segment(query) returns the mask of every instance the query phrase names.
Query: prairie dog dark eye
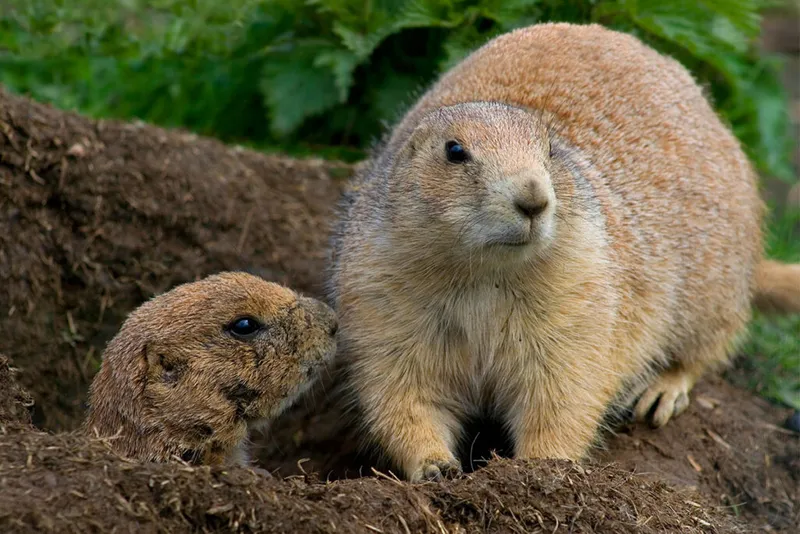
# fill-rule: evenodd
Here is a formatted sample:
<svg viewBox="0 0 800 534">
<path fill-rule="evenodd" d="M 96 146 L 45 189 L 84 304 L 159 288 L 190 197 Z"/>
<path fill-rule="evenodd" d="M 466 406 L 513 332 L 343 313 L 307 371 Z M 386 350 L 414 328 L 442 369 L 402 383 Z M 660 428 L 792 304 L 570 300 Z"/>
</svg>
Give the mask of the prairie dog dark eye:
<svg viewBox="0 0 800 534">
<path fill-rule="evenodd" d="M 455 141 L 448 141 L 445 146 L 447 159 L 450 163 L 454 163 L 459 164 L 464 162 L 468 159 L 468 155 L 466 150 L 462 145 Z"/>
<path fill-rule="evenodd" d="M 252 337 L 263 328 L 263 324 L 258 320 L 249 316 L 244 316 L 236 319 L 227 325 L 226 330 L 235 337 L 241 339 L 248 339 Z"/>
</svg>

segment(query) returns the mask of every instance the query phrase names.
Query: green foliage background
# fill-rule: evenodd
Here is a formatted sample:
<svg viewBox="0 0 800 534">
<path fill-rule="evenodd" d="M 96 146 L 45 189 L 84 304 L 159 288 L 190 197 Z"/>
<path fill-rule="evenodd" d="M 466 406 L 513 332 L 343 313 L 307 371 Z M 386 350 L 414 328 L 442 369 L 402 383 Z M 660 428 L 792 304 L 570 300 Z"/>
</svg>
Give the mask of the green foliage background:
<svg viewBox="0 0 800 534">
<path fill-rule="evenodd" d="M 721 114 L 729 121 L 756 164 L 766 174 L 792 180 L 786 99 L 777 77 L 777 60 L 760 54 L 753 45 L 759 33 L 760 11 L 777 3 L 761 0 L 228 0 L 7 0 L 0 2 L 0 83 L 32 97 L 94 116 L 134 117 L 165 126 L 181 126 L 228 141 L 245 142 L 296 153 L 310 151 L 354 160 L 438 74 L 494 35 L 539 21 L 597 22 L 639 36 L 651 45 L 680 59 L 709 89 Z"/>
<path fill-rule="evenodd" d="M 738 359 L 737 364 L 741 372 L 733 377 L 735 382 L 740 382 L 769 398 L 800 410 L 800 314 L 781 316 L 762 315 L 756 311 L 754 319 L 750 325 L 750 335 L 742 351 L 748 357 Z M 768 256 L 785 262 L 800 263 L 800 208 L 786 210 L 780 214 L 773 210 L 770 217 L 766 239 L 766 252 Z"/>
<path fill-rule="evenodd" d="M 38 100 L 97 117 L 138 118 L 167 127 L 181 127 L 226 140 L 296 154 L 313 154 L 349 160 L 362 159 L 365 150 L 440 73 L 496 34 L 540 21 L 595 22 L 636 35 L 652 46 L 678 59 L 705 85 L 722 117 L 728 121 L 762 174 L 796 182 L 790 163 L 792 146 L 787 99 L 779 79 L 780 60 L 760 53 L 756 46 L 762 10 L 790 4 L 781 0 L 171 0 L 0 0 L 0 84 Z M 776 400 L 800 409 L 800 317 L 772 318 L 758 316 L 754 322 L 743 365 L 751 387 Z M 772 220 L 768 254 L 787 261 L 800 261 L 800 214 L 785 213 Z"/>
</svg>

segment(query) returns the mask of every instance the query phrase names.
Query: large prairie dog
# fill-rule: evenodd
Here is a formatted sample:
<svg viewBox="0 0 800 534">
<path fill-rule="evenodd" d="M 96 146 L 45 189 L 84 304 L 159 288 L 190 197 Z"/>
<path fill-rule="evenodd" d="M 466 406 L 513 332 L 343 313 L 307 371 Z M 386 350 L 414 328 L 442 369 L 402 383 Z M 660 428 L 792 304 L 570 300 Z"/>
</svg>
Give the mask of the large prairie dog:
<svg viewBox="0 0 800 534">
<path fill-rule="evenodd" d="M 557 23 L 531 26 L 495 38 L 445 74 L 405 115 L 345 196 L 342 218 L 332 241 L 331 297 L 340 320 L 339 347 L 349 375 L 347 384 L 362 412 L 365 431 L 408 479 L 421 480 L 460 472 L 454 452 L 465 417 L 477 412 L 492 413 L 507 425 L 517 457 L 583 458 L 594 442 L 604 414 L 611 406 L 634 405 L 635 416 L 659 427 L 688 406 L 690 389 L 705 371 L 724 362 L 750 316 L 757 268 L 762 257 L 762 206 L 753 169 L 732 133 L 723 125 L 688 72 L 674 60 L 660 55 L 633 37 L 598 26 Z M 800 293 L 800 276 L 787 266 L 770 265 L 798 283 L 775 283 L 770 273 L 761 281 L 775 299 L 783 292 Z"/>
<path fill-rule="evenodd" d="M 242 272 L 226 272 L 181 285 L 153 298 L 132 312 L 104 352 L 101 368 L 90 387 L 90 408 L 82 430 L 92 435 L 113 438 L 108 440 L 119 454 L 143 461 L 166 461 L 175 456 L 196 464 L 247 464 L 246 438 L 252 428 L 266 425 L 316 380 L 320 367 L 334 354 L 337 320 L 330 307 L 314 299 L 303 297 L 282 286 Z"/>
</svg>

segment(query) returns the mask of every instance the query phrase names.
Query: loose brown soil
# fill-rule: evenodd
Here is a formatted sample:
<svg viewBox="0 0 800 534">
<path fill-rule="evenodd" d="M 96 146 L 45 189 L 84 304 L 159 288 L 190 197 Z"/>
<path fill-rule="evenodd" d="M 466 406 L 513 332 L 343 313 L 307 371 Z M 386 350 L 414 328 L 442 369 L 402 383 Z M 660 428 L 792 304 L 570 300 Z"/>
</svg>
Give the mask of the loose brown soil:
<svg viewBox="0 0 800 534">
<path fill-rule="evenodd" d="M 314 477 L 268 478 L 248 469 L 201 468 L 178 464 L 135 464 L 112 454 L 104 442 L 69 433 L 47 434 L 20 422 L 0 425 L 0 526 L 3 532 L 161 532 L 189 531 L 340 532 L 364 533 L 385 532 L 556 532 L 560 529 L 572 532 L 740 532 L 740 525 L 721 509 L 708 506 L 703 496 L 609 466 L 586 468 L 562 461 L 538 462 L 493 461 L 488 467 L 457 481 L 412 486 L 385 475 L 325 483 Z M 3 413 L 23 409 L 16 398 L 3 398 Z M 8 367 L 0 367 L 0 380 L 10 386 Z"/>
<path fill-rule="evenodd" d="M 800 437 L 781 426 L 792 411 L 776 409 L 764 400 L 731 386 L 717 377 L 700 384 L 694 395 L 692 409 L 673 424 L 656 431 L 641 427 L 633 427 L 620 432 L 611 440 L 605 453 L 599 456 L 600 461 L 614 461 L 622 467 L 672 483 L 698 488 L 702 494 L 715 497 L 717 503 L 750 520 L 754 525 L 792 530 L 800 526 Z"/>
<path fill-rule="evenodd" d="M 643 425 L 624 425 L 608 436 L 602 450 L 597 451 L 589 465 L 606 466 L 610 463 L 651 480 L 665 481 L 676 487 L 696 489 L 714 505 L 723 507 L 746 522 L 753 529 L 794 531 L 800 521 L 800 437 L 781 426 L 792 410 L 781 409 L 716 377 L 710 377 L 697 386 L 690 409 L 663 428 L 655 431 Z M 378 457 L 356 446 L 356 428 L 342 425 L 343 417 L 336 398 L 332 396 L 315 404 L 302 404 L 276 422 L 270 435 L 259 442 L 258 456 L 262 466 L 282 475 L 296 475 L 304 470 L 318 472 L 327 479 L 355 478 L 371 471 L 372 466 L 387 469 Z M 461 452 L 462 462 L 467 471 L 484 465 L 492 449 L 508 449 L 498 429 L 489 422 L 479 422 L 464 439 Z M 304 459 L 300 467 L 293 462 L 297 457 Z M 314 396 L 322 395 L 321 386 Z"/>
<path fill-rule="evenodd" d="M 579 466 L 564 462 L 523 462 L 497 459 L 455 481 L 411 486 L 371 470 L 385 466 L 356 450 L 352 434 L 331 403 L 303 404 L 278 422 L 269 437 L 259 440 L 261 465 L 277 474 L 271 479 L 246 469 L 221 470 L 173 464 L 134 464 L 110 453 L 107 443 L 70 433 L 81 422 L 86 391 L 104 347 L 127 313 L 147 298 L 180 283 L 226 269 L 245 269 L 319 297 L 331 211 L 349 166 L 266 156 L 186 134 L 142 125 L 92 121 L 0 92 L 0 285 L 0 374 L 0 532 L 129 532 L 243 531 L 248 532 L 682 532 L 793 531 L 800 522 L 800 437 L 779 427 L 789 413 L 715 378 L 699 385 L 691 409 L 659 432 L 640 427 L 621 428 L 590 464 Z M 466 451 L 479 460 L 493 440 L 465 440 Z M 483 437 L 495 431 L 480 426 Z"/>
</svg>

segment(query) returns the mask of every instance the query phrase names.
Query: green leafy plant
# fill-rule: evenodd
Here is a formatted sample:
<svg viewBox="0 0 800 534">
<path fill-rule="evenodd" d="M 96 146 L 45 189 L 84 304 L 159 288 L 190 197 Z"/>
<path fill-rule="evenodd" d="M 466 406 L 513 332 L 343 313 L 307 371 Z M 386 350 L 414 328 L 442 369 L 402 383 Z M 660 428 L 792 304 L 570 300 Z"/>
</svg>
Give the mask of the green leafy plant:
<svg viewBox="0 0 800 534">
<path fill-rule="evenodd" d="M 337 154 L 357 158 L 439 74 L 492 37 L 515 28 L 541 21 L 597 22 L 633 34 L 684 63 L 702 83 L 707 85 L 721 115 L 729 122 L 761 172 L 792 180 L 786 97 L 777 78 L 778 61 L 759 52 L 756 46 L 761 10 L 772 4 L 757 0 L 415 0 L 149 0 L 9 0 L 0 20 L 0 83 L 56 105 L 99 116 L 136 117 L 165 126 L 178 126 L 231 141 L 248 142 L 291 151 L 320 152 L 337 146 Z"/>
</svg>

